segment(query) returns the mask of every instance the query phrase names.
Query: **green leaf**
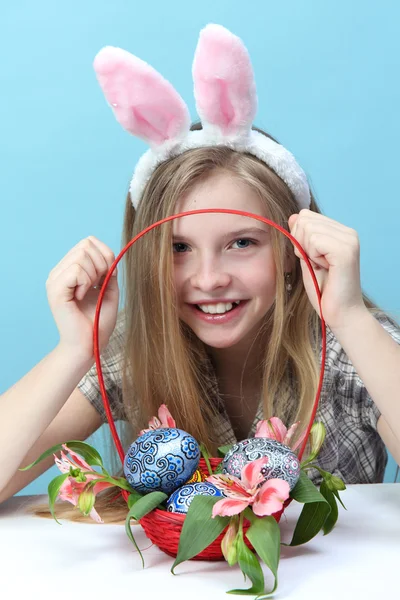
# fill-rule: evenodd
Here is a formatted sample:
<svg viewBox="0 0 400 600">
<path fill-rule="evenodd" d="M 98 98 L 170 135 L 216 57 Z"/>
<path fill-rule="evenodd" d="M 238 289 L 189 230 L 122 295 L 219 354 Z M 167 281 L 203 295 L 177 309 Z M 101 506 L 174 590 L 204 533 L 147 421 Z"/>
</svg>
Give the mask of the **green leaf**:
<svg viewBox="0 0 400 600">
<path fill-rule="evenodd" d="M 125 520 L 125 530 L 129 538 L 135 546 L 141 558 L 143 569 L 144 567 L 144 560 L 141 552 L 137 544 L 132 532 L 130 523 L 131 519 L 135 519 L 137 521 L 144 516 L 153 510 L 169 496 L 162 492 L 152 492 L 144 496 L 140 496 L 137 492 L 133 492 L 128 498 L 128 503 L 129 511 Z"/>
<path fill-rule="evenodd" d="M 340 497 L 338 490 L 334 489 L 333 491 L 332 489 L 333 493 L 339 501 L 344 509 L 347 510 L 347 509 Z"/>
<path fill-rule="evenodd" d="M 106 475 L 108 476 L 99 476 L 99 480 L 98 481 L 111 483 L 117 487 L 118 487 L 133 494 L 137 494 L 141 497 L 142 497 L 137 491 L 132 488 L 125 478 L 121 477 L 113 477 Z"/>
<path fill-rule="evenodd" d="M 134 545 L 140 556 L 142 563 L 142 567 L 144 568 L 145 566 L 144 559 L 142 554 L 133 535 L 131 528 L 130 522 L 133 517 L 132 512 L 132 508 L 131 508 L 126 517 L 125 522 L 125 530 L 127 534 L 128 537 Z M 129 503 L 129 498 L 128 501 Z"/>
<path fill-rule="evenodd" d="M 142 496 L 139 492 L 135 491 L 134 491 L 132 492 L 131 492 L 128 498 L 127 505 L 128 503 L 128 509 L 131 509 L 132 507 Z"/>
<path fill-rule="evenodd" d="M 248 576 L 252 583 L 251 588 L 245 589 L 234 589 L 226 592 L 230 594 L 249 595 L 260 594 L 264 592 L 264 577 L 262 569 L 256 556 L 246 545 L 242 537 L 238 542 L 238 563 L 245 577 Z"/>
<path fill-rule="evenodd" d="M 213 474 L 222 474 L 223 470 L 222 466 L 222 462 L 220 463 L 219 463 L 215 469 L 214 468 Z"/>
<path fill-rule="evenodd" d="M 311 464 L 306 467 L 308 469 L 313 468 L 317 470 L 320 474 L 325 482 L 326 482 L 327 486 L 333 493 L 339 501 L 345 510 L 347 510 L 339 495 L 339 490 L 345 490 L 346 488 L 345 484 L 344 484 L 343 480 L 338 477 L 332 475 L 328 472 L 323 470 L 319 466 L 314 464 Z"/>
<path fill-rule="evenodd" d="M 232 447 L 232 444 L 228 445 L 226 445 L 219 447 L 218 448 L 218 456 L 222 458 L 224 458 L 226 454 L 227 454 Z"/>
<path fill-rule="evenodd" d="M 296 526 L 290 546 L 296 546 L 307 542 L 315 536 L 321 529 L 331 511 L 330 505 L 322 494 L 318 490 L 308 477 L 304 471 L 301 471 L 299 480 L 293 490 L 291 491 L 290 496 L 297 501 L 305 504 L 298 520 Z"/>
<path fill-rule="evenodd" d="M 324 523 L 323 528 L 324 536 L 331 532 L 335 525 L 337 521 L 338 517 L 338 508 L 335 496 L 331 490 L 328 487 L 325 481 L 321 482 L 320 491 L 325 498 L 331 507 L 331 511 L 327 517 Z"/>
<path fill-rule="evenodd" d="M 313 502 L 305 504 L 296 525 L 292 540 L 289 546 L 295 546 L 303 544 L 307 542 L 315 536 L 322 528 L 331 510 L 330 506 L 323 496 L 320 495 L 323 501 Z"/>
<path fill-rule="evenodd" d="M 102 459 L 100 455 L 96 449 L 90 445 L 84 442 L 77 440 L 68 441 L 65 445 L 70 449 L 78 454 L 91 466 L 98 466 L 103 467 L 103 463 Z"/>
<path fill-rule="evenodd" d="M 57 519 L 54 512 L 54 505 L 58 495 L 61 487 L 65 480 L 69 477 L 69 473 L 65 473 L 57 476 L 49 483 L 48 487 L 49 505 L 50 511 L 53 517 L 57 523 L 61 524 Z"/>
<path fill-rule="evenodd" d="M 129 512 L 130 518 L 134 518 L 135 520 L 139 520 L 146 515 L 156 508 L 165 500 L 168 498 L 167 494 L 159 491 L 155 491 L 143 496 L 134 503 L 131 508 Z"/>
<path fill-rule="evenodd" d="M 204 444 L 200 444 L 200 451 L 203 458 L 205 462 L 210 476 L 213 474 L 213 473 L 209 459 L 210 457 L 210 455 L 207 449 Z"/>
<path fill-rule="evenodd" d="M 24 471 L 28 470 L 49 456 L 61 450 L 62 448 L 62 444 L 57 444 L 46 451 L 37 459 L 32 463 L 24 468 L 20 468 L 19 471 Z"/>
<path fill-rule="evenodd" d="M 178 553 L 171 570 L 174 574 L 174 569 L 181 563 L 194 557 L 211 544 L 225 528 L 229 522 L 229 517 L 222 517 L 218 516 L 212 519 L 212 510 L 215 503 L 222 499 L 220 497 L 202 496 L 199 495 L 194 497 L 190 505 L 186 518 L 185 518 L 179 541 Z"/>
<path fill-rule="evenodd" d="M 278 580 L 277 575 L 280 556 L 280 529 L 278 524 L 272 516 L 258 517 L 249 509 L 245 509 L 244 516 L 252 523 L 245 535 L 251 543 L 258 555 L 270 569 L 274 576 L 274 586 L 270 593 L 274 593 L 278 585 Z"/>
<path fill-rule="evenodd" d="M 295 500 L 301 503 L 306 503 L 322 501 L 324 500 L 317 488 L 308 477 L 305 472 L 301 471 L 299 480 L 291 492 L 290 491 L 290 496 Z"/>
<path fill-rule="evenodd" d="M 103 463 L 100 455 L 95 448 L 84 442 L 80 441 L 74 441 L 74 440 L 65 443 L 70 449 L 77 453 L 81 455 L 87 463 L 91 466 L 95 465 L 99 466 L 103 468 Z M 32 463 L 26 467 L 18 470 L 25 471 L 31 468 L 49 456 L 62 450 L 63 444 L 57 444 L 44 452 L 41 456 Z"/>
</svg>

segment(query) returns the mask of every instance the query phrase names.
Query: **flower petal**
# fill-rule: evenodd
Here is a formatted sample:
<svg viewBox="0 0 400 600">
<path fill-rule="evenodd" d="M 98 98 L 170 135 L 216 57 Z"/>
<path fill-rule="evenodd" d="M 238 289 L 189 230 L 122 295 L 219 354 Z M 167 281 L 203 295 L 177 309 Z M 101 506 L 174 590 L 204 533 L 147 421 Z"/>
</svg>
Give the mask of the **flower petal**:
<svg viewBox="0 0 400 600">
<path fill-rule="evenodd" d="M 163 428 L 164 427 L 176 427 L 176 425 L 175 421 L 172 416 L 167 407 L 165 404 L 161 404 L 159 409 L 158 412 L 158 416 L 161 422 Z"/>
<path fill-rule="evenodd" d="M 217 516 L 232 516 L 239 513 L 246 508 L 249 504 L 249 498 L 247 501 L 243 501 L 231 498 L 225 498 L 215 503 L 213 507 L 212 516 L 213 518 Z"/>
<path fill-rule="evenodd" d="M 268 463 L 268 457 L 262 457 L 258 459 L 250 462 L 246 464 L 243 468 L 241 472 L 241 482 L 248 492 L 260 484 L 264 479 L 261 473 L 261 470 L 264 465 Z"/>
<path fill-rule="evenodd" d="M 61 450 L 60 458 L 58 458 L 54 453 L 53 455 L 55 464 L 61 472 L 65 474 L 69 472 L 71 466 L 75 466 Z"/>
<path fill-rule="evenodd" d="M 270 429 L 266 420 L 262 420 L 257 423 L 256 430 L 254 437 L 270 438 L 271 434 Z"/>
<path fill-rule="evenodd" d="M 67 501 L 77 507 L 78 502 L 79 494 L 81 490 L 78 491 L 73 484 L 76 483 L 74 479 L 68 477 L 63 483 L 60 489 L 58 494 L 58 498 L 63 501 Z"/>
<path fill-rule="evenodd" d="M 272 434 L 274 437 L 273 438 L 282 443 L 287 433 L 287 429 L 286 427 L 281 420 L 277 417 L 272 417 L 272 418 L 268 420 L 268 425 L 270 426 Z"/>
<path fill-rule="evenodd" d="M 290 488 L 289 484 L 285 481 L 280 479 L 271 479 L 264 483 L 258 491 L 252 507 L 254 513 L 258 516 L 269 516 L 282 509 L 283 504 L 289 496 Z"/>
<path fill-rule="evenodd" d="M 94 495 L 96 495 L 106 489 L 112 487 L 114 487 L 114 483 L 104 482 L 100 480 L 99 481 L 99 482 L 94 485 L 93 490 Z"/>
<path fill-rule="evenodd" d="M 211 483 L 220 490 L 228 497 L 235 498 L 241 500 L 245 500 L 251 497 L 240 480 L 234 476 L 221 474 L 218 474 L 207 477 L 206 480 Z"/>
<path fill-rule="evenodd" d="M 89 515 L 95 522 L 100 523 L 104 523 L 100 516 L 97 512 L 94 507 L 93 507 L 89 514 Z"/>
<path fill-rule="evenodd" d="M 150 430 L 154 430 L 158 429 L 162 427 L 161 423 L 157 417 L 155 416 L 154 416 L 150 419 L 149 424 L 149 428 Z"/>
<path fill-rule="evenodd" d="M 67 445 L 63 444 L 63 447 L 66 452 L 70 455 L 75 464 L 74 466 L 77 466 L 86 471 L 90 471 L 95 472 L 93 468 L 79 455 L 70 449 Z"/>
<path fill-rule="evenodd" d="M 293 446 L 291 447 L 294 452 L 299 446 L 301 446 L 304 441 L 305 437 L 306 437 L 307 429 L 301 434 L 301 435 Z"/>
<path fill-rule="evenodd" d="M 298 421 L 290 426 L 290 428 L 288 429 L 283 441 L 284 444 L 288 446 L 290 446 L 290 443 L 293 436 L 300 422 L 301 421 Z"/>
</svg>

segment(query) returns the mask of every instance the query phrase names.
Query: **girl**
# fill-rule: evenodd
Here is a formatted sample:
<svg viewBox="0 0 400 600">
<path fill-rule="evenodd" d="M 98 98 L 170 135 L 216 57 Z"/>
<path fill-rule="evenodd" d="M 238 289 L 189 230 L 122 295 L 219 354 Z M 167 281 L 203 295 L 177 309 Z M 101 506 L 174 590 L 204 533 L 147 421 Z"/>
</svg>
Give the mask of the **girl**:
<svg viewBox="0 0 400 600">
<path fill-rule="evenodd" d="M 256 107 L 255 86 L 247 53 L 241 41 L 220 26 L 209 26 L 201 33 L 193 68 L 197 108 L 203 124 L 189 129 L 187 108 L 170 84 L 142 61 L 118 49 L 104 49 L 94 61 L 99 82 L 120 123 L 149 142 L 152 148 L 139 160 L 127 197 L 124 228 L 125 243 L 147 226 L 171 214 L 194 209 L 213 208 L 239 209 L 263 216 L 289 229 L 310 257 L 322 291 L 322 309 L 328 328 L 326 372 L 317 419 L 324 422 L 328 434 L 318 460 L 321 467 L 350 483 L 381 482 L 387 458 L 385 444 L 400 462 L 400 330 L 361 293 L 359 272 L 359 245 L 356 232 L 320 214 L 304 174 L 290 153 L 263 132 L 251 127 Z M 114 418 L 129 422 L 133 438 L 165 402 L 181 428 L 190 432 L 213 452 L 218 446 L 254 435 L 257 420 L 277 415 L 287 424 L 298 420 L 305 429 L 316 393 L 321 345 L 318 307 L 309 272 L 299 254 L 285 236 L 257 220 L 236 215 L 206 214 L 185 217 L 151 231 L 126 254 L 126 294 L 123 311 L 117 316 L 119 293 L 115 271 L 105 294 L 100 321 L 103 372 Z M 112 251 L 92 236 L 74 247 L 50 273 L 47 283 L 48 299 L 61 337 L 58 346 L 0 399 L 0 501 L 10 497 L 51 465 L 50 459 L 23 473 L 18 468 L 34 461 L 47 448 L 70 439 L 85 439 L 105 421 L 93 355 L 92 328 L 99 287 L 114 259 Z"/>
</svg>

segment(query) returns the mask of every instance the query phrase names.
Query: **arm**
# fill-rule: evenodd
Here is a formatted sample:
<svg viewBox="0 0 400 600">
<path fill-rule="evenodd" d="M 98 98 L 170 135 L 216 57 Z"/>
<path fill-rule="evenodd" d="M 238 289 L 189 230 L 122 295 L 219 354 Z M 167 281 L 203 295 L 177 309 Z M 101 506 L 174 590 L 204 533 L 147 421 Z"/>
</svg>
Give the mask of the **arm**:
<svg viewBox="0 0 400 600">
<path fill-rule="evenodd" d="M 19 448 L 18 455 L 10 455 L 9 449 L 7 455 L 8 460 L 4 460 L 5 473 L 1 472 L 0 503 L 6 500 L 22 489 L 53 465 L 54 461 L 53 457 L 47 458 L 28 471 L 21 472 L 16 470 L 31 463 L 39 457 L 44 451 L 53 446 L 71 439 L 84 440 L 97 430 L 102 423 L 102 419 L 96 410 L 77 388 L 71 395 L 59 412 L 40 436 L 25 454 Z"/>
<path fill-rule="evenodd" d="M 83 395 L 74 389 L 93 363 L 93 324 L 99 291 L 96 287 L 110 268 L 114 259 L 113 253 L 101 241 L 88 237 L 71 250 L 50 273 L 47 283 L 47 292 L 50 306 L 60 334 L 60 341 L 57 347 L 24 377 L 0 397 L 0 494 L 6 498 L 6 487 L 15 491 L 20 488 L 13 480 L 20 481 L 22 486 L 34 477 L 29 474 L 25 480 L 17 470 L 29 455 L 37 459 L 39 450 L 50 440 L 55 439 L 55 443 L 66 441 L 74 432 L 81 437 L 99 427 L 100 421 L 87 407 L 82 423 L 79 408 L 74 416 L 70 408 L 61 411 L 70 396 L 74 407 L 79 397 L 81 408 Z M 118 308 L 118 285 L 116 276 L 111 278 L 104 296 L 99 328 L 100 348 L 105 347 L 115 326 Z M 66 414 L 68 418 L 66 424 L 62 421 Z"/>
<path fill-rule="evenodd" d="M 0 397 L 0 489 L 1 491 L 19 467 L 25 456 L 57 415 L 78 383 L 90 366 L 88 362 L 76 363 L 61 347 L 57 347 L 16 384 Z"/>
<path fill-rule="evenodd" d="M 297 215 L 292 215 L 288 221 L 292 233 L 302 246 L 310 259 L 321 291 L 321 305 L 325 320 L 348 356 L 359 376 L 382 415 L 378 422 L 378 432 L 398 462 L 400 461 L 400 348 L 365 306 L 360 281 L 360 247 L 357 232 L 320 214 L 307 210 L 303 210 Z M 295 249 L 295 255 L 300 258 L 304 287 L 315 310 L 319 313 L 319 307 L 309 271 L 299 252 Z"/>
<path fill-rule="evenodd" d="M 359 376 L 382 415 L 378 422 L 378 432 L 398 463 L 400 465 L 400 347 L 396 342 L 367 309 L 362 308 L 354 312 L 348 322 L 333 332 L 347 354 Z"/>
</svg>

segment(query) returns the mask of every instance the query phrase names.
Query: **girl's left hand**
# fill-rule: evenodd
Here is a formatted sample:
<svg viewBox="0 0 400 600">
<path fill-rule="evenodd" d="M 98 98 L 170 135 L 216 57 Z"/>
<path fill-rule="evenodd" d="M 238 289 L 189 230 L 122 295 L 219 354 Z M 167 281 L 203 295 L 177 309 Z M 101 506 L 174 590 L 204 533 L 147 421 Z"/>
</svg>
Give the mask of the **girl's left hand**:
<svg viewBox="0 0 400 600">
<path fill-rule="evenodd" d="M 302 209 L 299 214 L 295 214 L 290 217 L 288 222 L 291 233 L 302 247 L 310 260 L 321 291 L 321 300 L 323 316 L 328 326 L 333 330 L 345 327 L 355 312 L 366 309 L 363 300 L 360 279 L 360 246 L 357 232 L 323 215 L 307 209 Z M 304 285 L 308 296 L 314 308 L 319 313 L 319 307 L 314 285 L 308 267 L 296 247 L 294 247 L 295 254 L 300 260 Z"/>
</svg>

